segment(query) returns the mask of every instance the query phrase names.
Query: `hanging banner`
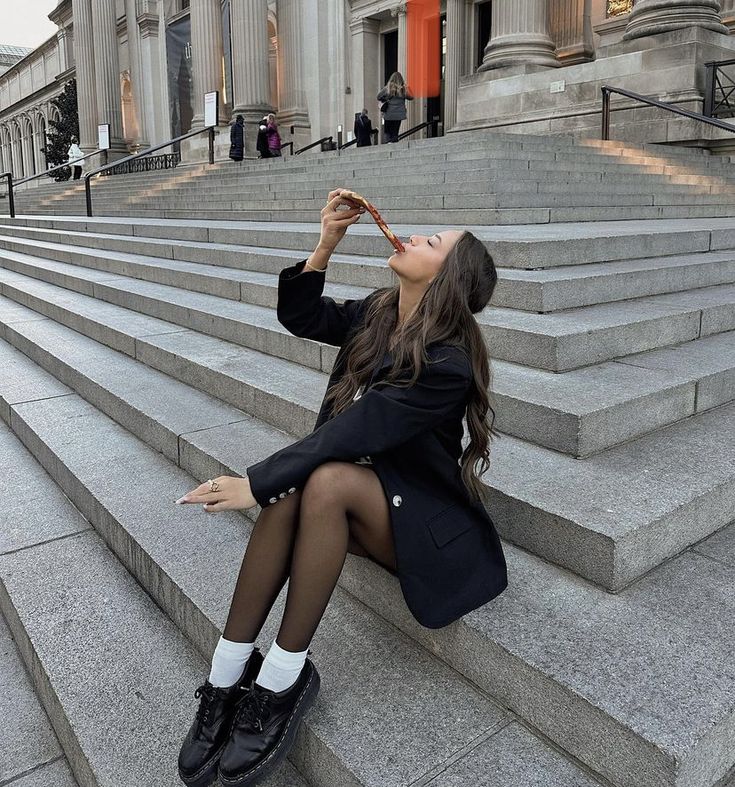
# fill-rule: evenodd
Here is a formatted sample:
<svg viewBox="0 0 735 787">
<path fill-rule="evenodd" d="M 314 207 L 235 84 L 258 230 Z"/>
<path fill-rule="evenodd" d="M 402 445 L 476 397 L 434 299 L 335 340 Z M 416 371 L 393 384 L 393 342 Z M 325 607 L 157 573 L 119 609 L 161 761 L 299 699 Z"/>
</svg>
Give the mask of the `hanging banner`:
<svg viewBox="0 0 735 787">
<path fill-rule="evenodd" d="M 166 31 L 166 44 L 169 108 L 172 137 L 177 137 L 189 131 L 194 113 L 193 100 L 193 89 L 191 35 L 190 18 L 187 16 L 169 25 Z"/>
<path fill-rule="evenodd" d="M 414 97 L 432 97 L 439 96 L 441 87 L 441 41 L 440 4 L 439 0 L 407 0 L 407 73 L 403 76 Z"/>
<path fill-rule="evenodd" d="M 110 145 L 109 124 L 99 124 L 98 127 L 98 150 L 110 150 Z"/>
<path fill-rule="evenodd" d="M 208 128 L 210 127 L 217 126 L 219 113 L 219 91 L 213 91 L 204 95 L 204 126 Z"/>
</svg>

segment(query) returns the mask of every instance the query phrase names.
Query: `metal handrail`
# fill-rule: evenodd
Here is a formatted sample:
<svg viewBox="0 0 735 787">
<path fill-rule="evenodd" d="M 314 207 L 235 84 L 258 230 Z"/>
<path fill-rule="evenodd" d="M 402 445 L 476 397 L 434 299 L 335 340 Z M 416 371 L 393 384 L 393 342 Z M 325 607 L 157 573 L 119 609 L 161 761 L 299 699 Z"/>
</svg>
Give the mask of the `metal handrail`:
<svg viewBox="0 0 735 787">
<path fill-rule="evenodd" d="M 0 179 L 4 179 L 7 178 L 8 182 L 9 211 L 11 219 L 15 217 L 14 201 L 13 190 L 13 178 L 11 172 L 6 172 L 1 174 L 0 175 Z"/>
<path fill-rule="evenodd" d="M 693 119 L 703 122 L 727 131 L 735 132 L 735 126 L 723 122 L 719 120 L 689 111 L 668 103 L 659 101 L 627 90 L 602 85 L 601 89 L 603 98 L 602 115 L 602 140 L 609 140 L 611 107 L 610 106 L 610 94 L 615 93 L 646 104 L 653 106 Z"/>
<path fill-rule="evenodd" d="M 20 180 L 14 181 L 10 172 L 0 174 L 0 179 L 8 178 L 8 195 L 11 219 L 15 217 L 14 189 L 19 185 L 44 177 L 54 172 L 67 167 L 71 167 L 76 164 L 67 162 L 55 166 L 40 173 L 24 178 Z M 96 150 L 76 160 L 81 161 L 105 151 L 100 150 Z"/>
<path fill-rule="evenodd" d="M 730 98 L 735 92 L 735 83 L 731 77 L 725 73 L 725 77 L 730 83 L 727 87 L 722 84 L 718 76 L 718 71 L 724 66 L 735 64 L 735 59 L 720 61 L 711 61 L 705 63 L 706 72 L 704 105 L 703 110 L 704 115 L 708 117 L 715 117 L 717 112 L 718 107 L 722 106 L 723 102 L 716 102 L 716 95 L 718 86 L 724 95 L 724 105 L 728 108 L 731 117 L 735 112 L 735 107 L 730 103 Z"/>
<path fill-rule="evenodd" d="M 293 141 L 288 141 L 290 142 L 282 143 L 281 148 L 282 150 L 287 147 L 291 148 L 290 149 L 290 155 L 294 155 L 293 145 Z"/>
<path fill-rule="evenodd" d="M 322 138 L 296 151 L 295 151 L 293 155 L 298 155 L 310 149 L 327 141 L 332 142 L 334 136 L 330 135 Z"/>
<path fill-rule="evenodd" d="M 354 139 L 348 142 L 343 144 L 340 148 L 340 150 L 343 150 L 354 145 L 358 142 L 358 138 L 354 138 Z M 370 135 L 374 140 L 372 145 L 377 145 L 377 138 L 380 131 L 376 128 L 371 130 Z"/>
<path fill-rule="evenodd" d="M 209 134 L 209 163 L 214 165 L 214 145 L 215 127 L 205 127 L 203 128 L 194 130 L 163 143 L 151 147 L 137 153 L 118 160 L 85 174 L 85 192 L 87 216 L 92 217 L 91 185 L 90 180 L 92 176 L 97 175 L 112 168 L 136 159 L 142 158 L 156 151 L 205 132 Z"/>
<path fill-rule="evenodd" d="M 434 126 L 434 136 L 437 136 L 438 128 L 438 123 L 441 117 L 437 115 L 432 118 L 432 119 L 414 127 L 399 135 L 396 141 L 399 141 L 421 130 L 430 126 Z"/>
</svg>

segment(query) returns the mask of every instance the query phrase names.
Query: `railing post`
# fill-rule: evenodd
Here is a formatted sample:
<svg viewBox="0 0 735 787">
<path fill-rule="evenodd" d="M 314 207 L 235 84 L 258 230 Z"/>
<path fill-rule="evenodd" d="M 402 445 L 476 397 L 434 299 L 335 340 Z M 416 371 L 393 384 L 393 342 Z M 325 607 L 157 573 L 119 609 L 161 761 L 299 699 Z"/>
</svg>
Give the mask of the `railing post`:
<svg viewBox="0 0 735 787">
<path fill-rule="evenodd" d="M 8 182 L 8 199 L 9 213 L 11 218 L 15 218 L 14 194 L 13 191 L 13 180 L 11 172 L 8 172 L 0 174 L 0 178 L 7 178 Z"/>
<path fill-rule="evenodd" d="M 610 126 L 610 90 L 605 86 L 601 87 L 602 93 L 602 121 L 601 140 L 609 140 Z"/>
<path fill-rule="evenodd" d="M 85 189 L 86 207 L 87 217 L 93 217 L 92 206 L 91 192 L 90 179 L 90 173 L 85 176 Z"/>
<path fill-rule="evenodd" d="M 705 64 L 706 70 L 706 75 L 703 114 L 708 117 L 714 117 L 716 83 L 717 67 L 717 62 L 710 62 Z"/>
<path fill-rule="evenodd" d="M 208 137 L 209 143 L 209 164 L 212 165 L 214 164 L 214 150 L 215 128 L 210 126 Z"/>
</svg>

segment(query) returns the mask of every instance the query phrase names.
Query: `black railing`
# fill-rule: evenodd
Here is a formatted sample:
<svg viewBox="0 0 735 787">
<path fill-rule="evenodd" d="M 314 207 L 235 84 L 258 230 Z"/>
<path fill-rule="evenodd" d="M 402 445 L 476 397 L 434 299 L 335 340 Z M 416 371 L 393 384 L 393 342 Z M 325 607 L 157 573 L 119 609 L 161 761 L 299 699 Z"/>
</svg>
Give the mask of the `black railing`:
<svg viewBox="0 0 735 787">
<path fill-rule="evenodd" d="M 136 160 L 121 164 L 113 163 L 113 166 L 102 174 L 106 176 L 136 173 L 169 169 L 177 167 L 181 160 L 181 155 L 179 151 L 174 153 L 166 154 L 159 156 L 149 156 Z"/>
<path fill-rule="evenodd" d="M 62 169 L 75 166 L 76 162 L 70 163 L 66 162 L 55 166 L 44 171 L 31 176 L 26 177 L 13 182 L 12 174 L 8 172 L 0 175 L 0 179 L 4 178 L 8 178 L 8 195 L 10 211 L 10 216 L 15 218 L 14 195 L 14 189 L 18 186 L 25 183 L 42 178 Z M 106 153 L 106 151 L 96 150 L 81 157 L 76 161 L 83 161 L 101 153 Z"/>
<path fill-rule="evenodd" d="M 294 141 L 288 141 L 290 142 L 282 143 L 281 148 L 282 152 L 287 146 L 290 150 L 290 155 L 294 155 L 293 142 Z"/>
<path fill-rule="evenodd" d="M 0 174 L 0 179 L 7 179 L 8 183 L 9 214 L 11 218 L 15 217 L 14 201 L 13 188 L 13 178 L 11 172 L 7 172 Z"/>
<path fill-rule="evenodd" d="M 194 130 L 163 143 L 153 146 L 147 149 L 97 169 L 85 174 L 85 191 L 87 216 L 92 217 L 91 178 L 92 176 L 104 173 L 108 170 L 144 157 L 159 150 L 203 133 L 208 133 L 209 153 L 209 163 L 214 165 L 214 145 L 215 127 L 207 127 Z"/>
<path fill-rule="evenodd" d="M 661 101 L 629 91 L 608 86 L 601 86 L 603 100 L 602 113 L 602 125 L 601 136 L 602 140 L 609 140 L 611 107 L 609 98 L 612 93 L 618 94 L 639 102 L 684 116 L 730 132 L 735 132 L 735 127 L 722 121 L 689 111 L 668 103 Z M 620 109 L 628 109 L 632 107 L 621 108 Z"/>
<path fill-rule="evenodd" d="M 432 127 L 432 137 L 438 136 L 438 125 L 440 118 L 438 115 L 433 117 L 430 121 L 427 121 L 416 126 L 399 135 L 397 141 L 404 139 L 425 128 Z"/>
<path fill-rule="evenodd" d="M 293 155 L 298 155 L 324 143 L 328 142 L 330 145 L 333 144 L 333 136 L 329 135 L 322 138 L 302 148 L 295 151 Z"/>
<path fill-rule="evenodd" d="M 735 116 L 735 102 L 733 98 L 735 94 L 735 78 L 724 71 L 724 67 L 734 65 L 735 59 L 723 61 L 716 61 L 705 63 L 706 71 L 704 106 L 704 115 L 711 118 L 730 117 Z"/>
</svg>

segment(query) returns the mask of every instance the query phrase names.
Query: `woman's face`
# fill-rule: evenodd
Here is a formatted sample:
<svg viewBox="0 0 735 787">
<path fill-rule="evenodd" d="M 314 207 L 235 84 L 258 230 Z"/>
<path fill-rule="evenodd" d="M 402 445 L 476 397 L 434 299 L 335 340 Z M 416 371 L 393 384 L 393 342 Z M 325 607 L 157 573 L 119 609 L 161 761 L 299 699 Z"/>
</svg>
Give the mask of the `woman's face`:
<svg viewBox="0 0 735 787">
<path fill-rule="evenodd" d="M 455 230 L 446 230 L 431 236 L 417 235 L 411 235 L 408 244 L 404 240 L 405 252 L 392 254 L 388 262 L 389 266 L 394 270 L 401 280 L 411 284 L 426 287 L 440 271 L 447 256 L 462 235 L 463 231 Z"/>
</svg>

